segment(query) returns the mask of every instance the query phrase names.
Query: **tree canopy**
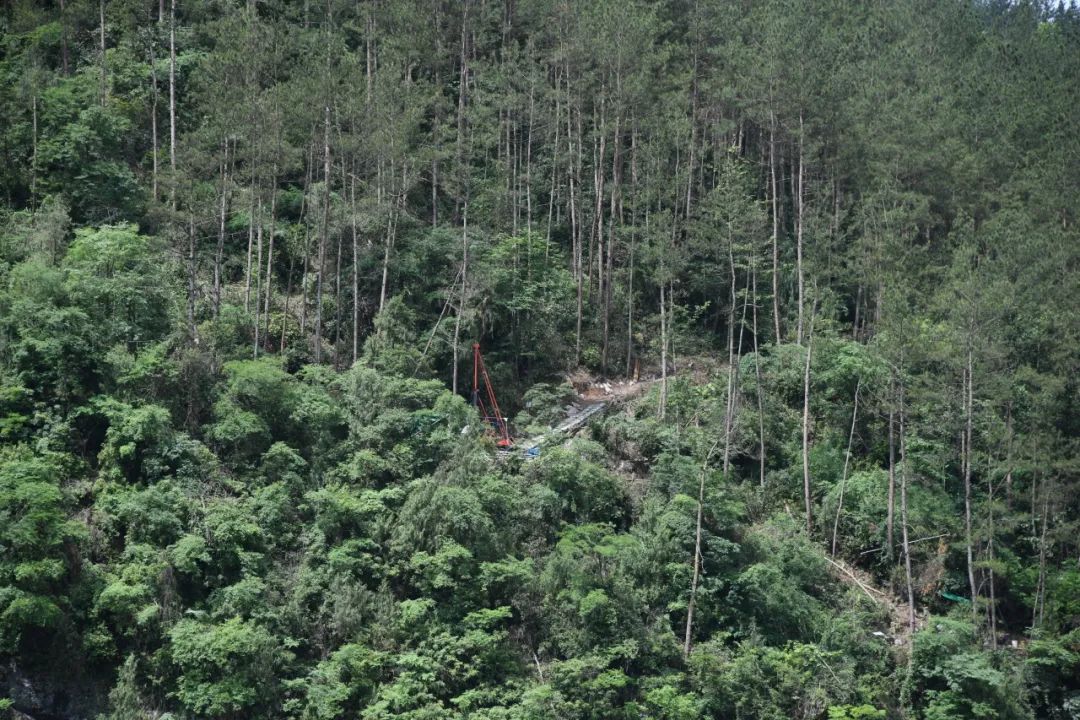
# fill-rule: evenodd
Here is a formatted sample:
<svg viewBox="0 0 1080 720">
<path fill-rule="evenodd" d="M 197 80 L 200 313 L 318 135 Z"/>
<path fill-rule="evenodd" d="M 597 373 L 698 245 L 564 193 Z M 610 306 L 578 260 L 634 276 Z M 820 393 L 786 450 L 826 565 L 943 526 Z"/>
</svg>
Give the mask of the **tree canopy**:
<svg viewBox="0 0 1080 720">
<path fill-rule="evenodd" d="M 0 5 L 0 712 L 45 718 L 679 719 L 1074 718 L 1080 710 L 1080 217 L 1080 12 L 1074 3 L 998 0 L 874 3 L 694 0 L 369 0 L 14 0 Z M 477 343 L 519 446 L 501 453 L 473 404 L 472 343 Z M 600 399 L 607 405 L 569 435 L 552 432 L 570 406 Z M 527 459 L 526 438 L 546 438 Z"/>
</svg>

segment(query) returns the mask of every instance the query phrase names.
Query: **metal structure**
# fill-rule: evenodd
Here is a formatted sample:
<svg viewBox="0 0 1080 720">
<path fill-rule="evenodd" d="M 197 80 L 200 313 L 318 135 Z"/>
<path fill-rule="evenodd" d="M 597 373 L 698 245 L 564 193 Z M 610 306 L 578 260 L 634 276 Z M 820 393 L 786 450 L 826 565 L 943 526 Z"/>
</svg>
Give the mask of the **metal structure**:
<svg viewBox="0 0 1080 720">
<path fill-rule="evenodd" d="M 496 444 L 499 448 L 508 449 L 512 448 L 514 444 L 510 436 L 507 420 L 501 414 L 490 378 L 486 370 L 480 350 L 480 343 L 473 343 L 474 358 L 473 375 L 472 403 L 476 408 L 489 433 L 495 437 Z"/>
</svg>

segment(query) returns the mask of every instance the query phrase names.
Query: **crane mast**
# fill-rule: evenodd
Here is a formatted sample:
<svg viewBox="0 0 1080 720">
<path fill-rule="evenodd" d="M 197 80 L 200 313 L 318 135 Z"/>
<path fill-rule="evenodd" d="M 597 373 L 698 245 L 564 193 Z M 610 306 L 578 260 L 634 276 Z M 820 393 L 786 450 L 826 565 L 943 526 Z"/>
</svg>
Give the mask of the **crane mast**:
<svg viewBox="0 0 1080 720">
<path fill-rule="evenodd" d="M 513 442 L 510 436 L 507 420 L 501 414 L 492 384 L 483 361 L 479 343 L 473 342 L 473 349 L 474 353 L 473 374 L 472 403 L 477 409 L 481 419 L 484 423 L 488 433 L 494 436 L 497 446 L 506 449 L 513 447 Z"/>
</svg>

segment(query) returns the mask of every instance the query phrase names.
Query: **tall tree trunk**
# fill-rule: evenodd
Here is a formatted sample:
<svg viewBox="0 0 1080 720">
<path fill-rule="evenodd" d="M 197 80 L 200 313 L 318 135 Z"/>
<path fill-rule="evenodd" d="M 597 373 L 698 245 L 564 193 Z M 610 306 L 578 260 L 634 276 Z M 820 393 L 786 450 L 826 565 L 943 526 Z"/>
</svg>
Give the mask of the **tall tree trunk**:
<svg viewBox="0 0 1080 720">
<path fill-rule="evenodd" d="M 277 167 L 276 162 L 273 167 L 272 178 L 270 186 L 271 201 L 268 234 L 268 246 L 266 268 L 265 274 L 266 278 L 263 308 L 263 317 L 265 322 L 264 345 L 269 345 L 270 319 L 274 251 L 276 227 L 276 199 Z"/>
<path fill-rule="evenodd" d="M 665 283 L 661 279 L 660 286 L 660 318 L 661 340 L 661 383 L 660 396 L 658 404 L 658 417 L 661 421 L 665 419 L 668 388 L 667 374 L 668 329 L 666 319 L 667 313 L 665 299 Z M 663 277 L 663 263 L 661 259 L 661 277 Z"/>
<path fill-rule="evenodd" d="M 797 210 L 796 225 L 796 253 L 798 297 L 797 343 L 802 344 L 804 329 L 804 305 L 805 299 L 804 290 L 803 253 L 804 201 L 804 152 L 803 119 L 802 113 L 800 111 L 799 124 L 798 161 L 798 181 L 796 199 Z"/>
<path fill-rule="evenodd" d="M 322 228 L 320 233 L 318 253 L 318 265 L 316 273 L 316 311 L 314 345 L 314 362 L 317 364 L 322 362 L 323 302 L 322 296 L 329 228 L 331 172 L 331 156 L 329 139 L 330 131 L 330 107 L 328 103 L 324 110 L 324 182 Z"/>
<path fill-rule="evenodd" d="M 735 331 L 735 309 L 737 301 L 737 282 L 733 243 L 734 239 L 730 221 L 728 227 L 728 255 L 730 276 L 729 293 L 728 342 L 728 365 L 725 416 L 724 417 L 724 443 L 723 472 L 726 477 L 730 469 L 730 442 L 733 425 L 734 403 L 736 368 L 736 356 L 734 339 Z M 743 310 L 745 319 L 746 306 L 744 302 Z M 740 326 L 740 345 L 742 331 Z"/>
<path fill-rule="evenodd" d="M 908 510 L 908 492 L 909 464 L 907 456 L 906 436 L 905 393 L 903 380 L 901 378 L 900 387 L 899 428 L 900 436 L 901 464 L 901 504 L 902 546 L 905 563 L 905 578 L 908 607 L 908 618 L 909 628 L 914 632 L 915 626 L 915 610 L 910 552 Z"/>
<path fill-rule="evenodd" d="M 332 362 L 335 369 L 340 369 L 341 312 L 341 271 L 342 249 L 342 233 L 338 232 L 336 236 L 335 275 L 334 296 L 335 307 L 334 314 L 334 345 Z"/>
<path fill-rule="evenodd" d="M 971 505 L 971 469 L 972 447 L 972 418 L 973 410 L 972 371 L 973 367 L 972 352 L 969 344 L 967 355 L 967 363 L 964 375 L 965 384 L 964 391 L 965 418 L 964 443 L 964 454 L 965 458 L 963 471 L 964 477 L 965 511 L 965 546 L 969 587 L 973 617 L 977 612 L 977 589 L 974 570 Z"/>
<path fill-rule="evenodd" d="M 994 540 L 995 528 L 995 521 L 993 509 L 993 495 L 994 491 L 992 473 L 987 471 L 987 517 L 988 521 L 987 530 L 988 583 L 989 597 L 988 609 L 991 638 L 991 649 L 997 650 L 997 624 L 995 578 L 993 566 L 995 558 Z"/>
<path fill-rule="evenodd" d="M 1045 603 L 1045 593 L 1047 546 L 1046 540 L 1049 517 L 1049 492 L 1044 483 L 1042 493 L 1043 505 L 1041 517 L 1041 525 L 1039 539 L 1039 571 L 1032 620 L 1032 630 L 1042 627 Z M 1033 478 L 1033 489 L 1038 483 L 1038 474 Z"/>
<path fill-rule="evenodd" d="M 156 71 L 156 61 L 154 51 L 154 43 L 151 41 L 150 50 L 151 98 L 151 110 L 150 114 L 151 124 L 152 156 L 152 202 L 156 203 L 159 197 L 158 187 L 159 162 L 158 158 L 159 146 L 157 121 L 159 92 Z"/>
<path fill-rule="evenodd" d="M 252 281 L 253 255 L 256 230 L 259 220 L 256 213 L 257 202 L 256 198 L 258 194 L 256 190 L 255 170 L 253 165 L 249 194 L 250 198 L 249 207 L 249 226 L 247 250 L 245 264 L 245 272 L 244 307 L 245 313 L 250 311 L 250 300 Z M 215 264 L 216 275 L 221 263 L 221 258 L 217 258 Z"/>
<path fill-rule="evenodd" d="M 170 54 L 169 77 L 169 111 L 170 133 L 170 203 L 174 213 L 176 209 L 175 189 L 176 183 L 176 95 L 175 91 L 176 79 L 176 49 L 175 44 L 176 0 L 171 0 L 170 9 Z"/>
<path fill-rule="evenodd" d="M 605 263 L 605 271 L 606 283 L 602 289 L 603 309 L 603 321 L 601 363 L 602 373 L 606 376 L 608 361 L 610 325 L 613 281 L 613 248 L 615 241 L 615 230 L 618 207 L 620 200 L 621 166 L 621 116 L 617 115 L 613 140 L 612 179 L 609 210 L 608 235 L 606 246 L 606 256 L 600 260 Z"/>
<path fill-rule="evenodd" d="M 37 195 L 38 140 L 37 92 L 35 88 L 31 98 L 32 120 L 32 139 L 30 206 L 32 214 L 36 213 L 37 205 L 36 199 Z"/>
<path fill-rule="evenodd" d="M 262 284 L 262 275 L 261 271 L 263 254 L 263 226 L 261 220 L 261 202 L 257 214 L 259 219 L 256 234 L 255 292 L 255 304 L 253 356 L 256 360 L 259 354 L 261 319 L 261 304 L 259 300 L 261 296 Z"/>
<path fill-rule="evenodd" d="M 356 177 L 354 173 L 351 177 L 350 190 L 352 254 L 353 265 L 352 272 L 352 293 L 353 297 L 352 310 L 352 364 L 356 363 L 358 359 L 359 339 L 359 319 L 360 315 L 359 308 L 359 245 L 356 218 L 355 189 Z"/>
<path fill-rule="evenodd" d="M 213 315 L 215 319 L 219 316 L 221 301 L 221 268 L 223 259 L 227 214 L 227 191 L 229 179 L 228 173 L 229 167 L 229 141 L 227 137 L 223 143 L 223 157 L 221 165 L 221 195 L 219 213 L 219 221 L 218 236 L 214 259 L 213 292 Z M 251 236 L 251 224 L 249 223 L 248 262 L 248 269 L 250 272 Z M 251 223 L 255 222 L 252 215 Z"/>
<path fill-rule="evenodd" d="M 779 344 L 781 340 L 780 309 L 779 300 L 779 246 L 778 242 L 779 228 L 779 215 L 776 148 L 775 136 L 776 124 L 775 114 L 770 112 L 769 160 L 770 170 L 772 225 L 772 293 L 775 343 Z"/>
<path fill-rule="evenodd" d="M 530 237 L 530 247 L 531 249 L 532 217 L 532 153 L 534 121 L 534 86 L 530 81 L 528 124 L 527 128 L 525 170 L 526 232 Z M 529 256 L 531 260 L 531 250 Z"/>
<path fill-rule="evenodd" d="M 894 530 L 896 473 L 895 432 L 894 428 L 895 424 L 894 398 L 895 394 L 894 382 L 890 379 L 889 405 L 888 416 L 888 452 L 889 456 L 888 477 L 887 508 L 885 545 L 887 559 L 891 562 L 894 556 Z"/>
<path fill-rule="evenodd" d="M 99 0 L 99 17 L 100 23 L 99 27 L 100 31 L 99 38 L 100 66 L 100 82 L 99 99 L 100 103 L 104 108 L 108 99 L 107 67 L 106 54 L 105 8 L 105 0 Z"/>
<path fill-rule="evenodd" d="M 302 255 L 302 267 L 300 288 L 301 302 L 299 327 L 301 339 L 306 343 L 306 339 L 308 312 L 308 279 L 310 260 L 310 233 L 309 228 L 304 226 L 304 243 Z"/>
<path fill-rule="evenodd" d="M 809 464 L 809 433 L 810 411 L 810 380 L 813 332 L 813 319 L 812 316 L 806 350 L 806 357 L 804 371 L 804 388 L 802 423 L 802 452 L 803 484 L 807 534 L 812 533 L 812 506 L 811 483 Z"/>
<path fill-rule="evenodd" d="M 635 204 L 631 210 L 631 219 L 630 242 L 628 264 L 627 311 L 626 364 L 626 378 L 632 377 L 633 331 L 634 289 L 634 263 L 635 257 L 637 209 Z M 631 177 L 632 188 L 636 191 L 638 184 L 637 155 L 636 144 L 636 131 L 632 124 L 630 140 L 631 144 L 630 155 Z"/>
<path fill-rule="evenodd" d="M 571 100 L 569 69 L 567 69 L 566 80 L 568 119 L 568 140 L 570 157 L 569 196 L 572 231 L 574 238 L 573 247 L 576 287 L 575 367 L 580 364 L 582 339 L 584 275 L 582 266 L 583 256 L 583 240 L 580 203 L 575 202 L 576 192 L 581 188 L 582 144 L 582 129 L 579 107 L 576 125 L 577 151 L 575 155 L 572 137 L 571 121 L 573 117 L 573 108 Z"/>
<path fill-rule="evenodd" d="M 763 392 L 760 356 L 757 306 L 756 261 L 752 266 L 751 278 L 753 303 L 753 327 L 756 385 L 756 396 L 758 415 L 759 445 L 759 479 L 760 487 L 764 490 L 766 471 L 766 451 L 764 425 Z"/>
<path fill-rule="evenodd" d="M 625 375 L 628 379 L 632 377 L 633 333 L 633 308 L 635 245 L 633 234 L 632 230 L 628 256 L 627 304 L 626 354 Z"/>
<path fill-rule="evenodd" d="M 696 521 L 692 582 L 688 602 L 683 651 L 684 659 L 688 658 L 691 648 L 692 635 L 696 601 L 696 596 L 701 570 L 702 551 L 701 553 L 704 497 L 704 487 L 710 458 L 716 447 L 715 442 L 705 457 L 699 478 L 699 488 Z"/>
<path fill-rule="evenodd" d="M 300 289 L 300 319 L 299 326 L 301 339 L 306 338 L 308 304 L 307 285 L 310 255 L 310 229 L 307 222 L 307 211 L 310 205 L 308 198 L 309 191 L 316 172 L 314 167 L 317 144 L 317 137 L 313 125 L 312 132 L 312 140 L 309 149 L 300 214 L 300 224 L 303 230 L 304 240 L 302 255 L 302 267 Z"/>
<path fill-rule="evenodd" d="M 388 212 L 381 272 L 381 276 L 379 306 L 379 313 L 383 310 L 386 302 L 388 286 L 388 271 L 390 258 L 394 240 L 394 208 L 389 208 Z"/>
<path fill-rule="evenodd" d="M 1006 469 L 1005 480 L 1006 508 L 1011 510 L 1013 497 L 1013 451 L 1014 437 L 1012 413 L 1012 401 L 1007 402 L 1006 413 Z"/>
<path fill-rule="evenodd" d="M 194 215 L 189 213 L 187 272 L 187 316 L 189 336 L 195 346 L 199 346 L 199 338 L 195 315 L 196 283 L 197 279 L 196 256 L 196 237 L 194 221 Z"/>
<path fill-rule="evenodd" d="M 836 557 L 838 530 L 842 511 L 848 471 L 850 462 L 853 439 L 857 421 L 859 394 L 861 387 L 861 378 L 858 379 L 854 397 L 852 418 L 842 474 L 837 510 L 835 515 L 831 546 L 831 556 Z"/>
<path fill-rule="evenodd" d="M 462 252 L 461 283 L 459 304 L 456 313 L 453 340 L 453 355 L 452 392 L 457 395 L 458 389 L 459 363 L 459 350 L 461 321 L 466 302 L 468 267 L 468 229 L 467 222 L 468 198 L 464 199 L 462 218 Z"/>
<path fill-rule="evenodd" d="M 464 0 L 462 7 L 462 17 L 459 62 L 459 77 L 457 119 L 457 131 L 456 146 L 458 183 L 455 212 L 455 217 L 460 219 L 465 196 L 466 173 L 465 142 L 465 115 L 467 91 L 468 67 L 468 16 L 470 5 L 469 0 Z"/>
<path fill-rule="evenodd" d="M 554 141 L 552 145 L 551 176 L 546 234 L 545 239 L 545 263 L 549 259 L 552 231 L 552 226 L 555 207 L 557 183 L 559 172 L 559 158 L 561 123 L 561 96 L 558 91 L 560 85 L 559 68 L 555 67 L 555 115 L 554 122 L 555 132 Z"/>
<path fill-rule="evenodd" d="M 373 5 L 368 3 L 365 27 L 365 98 L 366 104 L 370 106 L 372 98 L 374 63 L 374 50 L 373 46 L 374 38 L 374 19 L 371 10 Z"/>
</svg>

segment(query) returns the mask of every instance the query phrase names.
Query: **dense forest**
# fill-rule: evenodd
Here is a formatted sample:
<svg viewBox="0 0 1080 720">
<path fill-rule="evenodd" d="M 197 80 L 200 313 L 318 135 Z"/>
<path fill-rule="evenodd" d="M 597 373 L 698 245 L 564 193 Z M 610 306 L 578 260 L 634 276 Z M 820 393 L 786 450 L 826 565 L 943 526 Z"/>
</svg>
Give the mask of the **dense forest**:
<svg viewBox="0 0 1080 720">
<path fill-rule="evenodd" d="M 1080 8 L 1023 0 L 760 0 L 6 0 L 0 3 L 0 716 L 116 720 L 160 718 L 653 719 L 1080 718 Z M 473 343 L 478 343 L 513 436 L 548 435 L 584 391 L 608 402 L 573 436 L 552 437 L 534 458 L 499 446 L 473 404 Z"/>
</svg>

